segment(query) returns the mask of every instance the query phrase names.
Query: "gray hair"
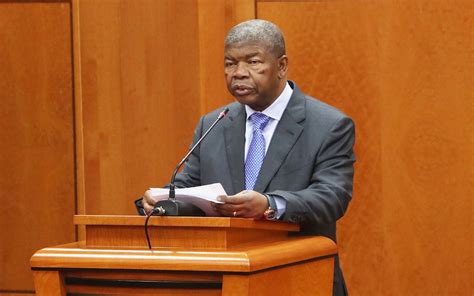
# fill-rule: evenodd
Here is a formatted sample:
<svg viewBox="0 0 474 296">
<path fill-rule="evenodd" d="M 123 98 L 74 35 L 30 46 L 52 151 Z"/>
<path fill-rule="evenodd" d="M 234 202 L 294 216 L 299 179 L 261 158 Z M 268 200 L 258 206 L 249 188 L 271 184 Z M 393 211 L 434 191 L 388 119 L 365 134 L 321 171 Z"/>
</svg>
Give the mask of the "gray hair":
<svg viewBox="0 0 474 296">
<path fill-rule="evenodd" d="M 244 42 L 261 42 L 268 46 L 272 52 L 278 56 L 286 54 L 284 37 L 280 29 L 274 24 L 266 20 L 255 19 L 246 21 L 239 24 L 230 29 L 225 39 L 225 48 L 233 44 Z"/>
</svg>

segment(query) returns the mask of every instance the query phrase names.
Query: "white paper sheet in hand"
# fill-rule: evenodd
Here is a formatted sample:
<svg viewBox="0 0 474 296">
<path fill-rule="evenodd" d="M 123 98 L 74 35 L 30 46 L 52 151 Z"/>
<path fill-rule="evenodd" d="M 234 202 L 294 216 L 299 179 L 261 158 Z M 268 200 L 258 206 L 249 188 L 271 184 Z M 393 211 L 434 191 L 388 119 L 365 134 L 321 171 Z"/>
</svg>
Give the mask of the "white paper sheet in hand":
<svg viewBox="0 0 474 296">
<path fill-rule="evenodd" d="M 217 197 L 222 195 L 226 196 L 227 194 L 224 189 L 220 183 L 214 183 L 212 184 L 187 188 L 176 188 L 175 193 L 176 199 L 181 201 L 190 202 L 203 210 L 206 214 L 206 216 L 219 216 L 221 215 L 212 209 L 211 203 L 223 203 L 219 201 L 218 202 Z M 169 189 L 165 188 L 150 188 L 151 193 L 154 197 L 158 197 L 158 200 L 163 200 L 168 198 Z"/>
</svg>

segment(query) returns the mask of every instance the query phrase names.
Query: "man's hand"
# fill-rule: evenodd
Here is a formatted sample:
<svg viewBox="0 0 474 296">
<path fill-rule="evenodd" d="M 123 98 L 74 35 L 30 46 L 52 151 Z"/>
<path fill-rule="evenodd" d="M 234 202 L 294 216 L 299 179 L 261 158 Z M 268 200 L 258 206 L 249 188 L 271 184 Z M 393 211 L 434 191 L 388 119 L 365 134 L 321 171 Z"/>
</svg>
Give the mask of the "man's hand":
<svg viewBox="0 0 474 296">
<path fill-rule="evenodd" d="M 224 204 L 214 204 L 215 209 L 220 213 L 225 216 L 237 217 L 254 218 L 258 219 L 262 217 L 265 211 L 268 209 L 269 205 L 266 197 L 258 192 L 249 190 L 246 190 L 232 196 L 223 196 L 219 197 L 220 201 L 224 202 Z"/>
<path fill-rule="evenodd" d="M 157 197 L 153 197 L 150 190 L 148 190 L 144 193 L 142 201 L 143 207 L 147 215 L 153 210 L 154 206 L 160 199 Z"/>
</svg>

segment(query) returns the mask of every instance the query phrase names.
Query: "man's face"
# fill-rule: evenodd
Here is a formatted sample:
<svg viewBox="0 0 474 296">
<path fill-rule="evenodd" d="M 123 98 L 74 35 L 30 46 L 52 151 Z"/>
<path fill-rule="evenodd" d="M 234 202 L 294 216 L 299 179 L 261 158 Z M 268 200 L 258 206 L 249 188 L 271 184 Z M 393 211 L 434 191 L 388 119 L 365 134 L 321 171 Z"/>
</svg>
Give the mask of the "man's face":
<svg viewBox="0 0 474 296">
<path fill-rule="evenodd" d="M 272 52 L 264 44 L 256 42 L 247 42 L 229 45 L 225 49 L 224 71 L 227 87 L 229 91 L 240 103 L 245 104 L 258 111 L 262 111 L 272 104 L 285 87 L 286 79 L 287 59 L 285 55 L 278 57 Z"/>
</svg>

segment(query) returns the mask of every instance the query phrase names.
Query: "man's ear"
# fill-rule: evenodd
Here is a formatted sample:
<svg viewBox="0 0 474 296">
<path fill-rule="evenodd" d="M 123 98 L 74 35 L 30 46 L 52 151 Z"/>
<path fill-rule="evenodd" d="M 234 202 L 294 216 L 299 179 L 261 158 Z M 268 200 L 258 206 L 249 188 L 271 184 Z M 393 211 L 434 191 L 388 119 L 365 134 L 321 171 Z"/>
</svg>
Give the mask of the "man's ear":
<svg viewBox="0 0 474 296">
<path fill-rule="evenodd" d="M 286 55 L 282 55 L 278 60 L 279 73 L 279 77 L 282 78 L 286 76 L 288 68 L 288 58 Z"/>
</svg>

